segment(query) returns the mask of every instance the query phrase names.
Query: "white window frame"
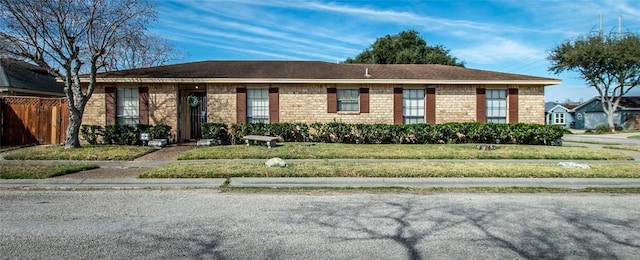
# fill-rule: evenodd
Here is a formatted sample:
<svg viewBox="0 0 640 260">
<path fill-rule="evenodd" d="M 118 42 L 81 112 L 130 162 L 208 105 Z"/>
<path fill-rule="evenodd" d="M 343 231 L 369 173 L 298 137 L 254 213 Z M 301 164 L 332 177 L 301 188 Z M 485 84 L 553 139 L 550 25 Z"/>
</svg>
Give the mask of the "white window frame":
<svg viewBox="0 0 640 260">
<path fill-rule="evenodd" d="M 337 102 L 336 106 L 337 112 L 359 112 L 360 108 L 359 104 L 360 94 L 360 88 L 342 88 L 336 90 L 336 102 Z"/>
<path fill-rule="evenodd" d="M 485 95 L 486 103 L 486 123 L 507 123 L 507 110 L 508 112 L 507 104 L 507 100 L 508 94 L 506 89 L 486 89 Z"/>
<path fill-rule="evenodd" d="M 116 101 L 116 123 L 119 125 L 135 125 L 139 123 L 139 89 L 136 87 L 130 87 L 128 88 L 117 88 Z"/>
<path fill-rule="evenodd" d="M 564 125 L 566 121 L 565 120 L 565 113 L 561 112 L 554 112 L 553 115 L 553 123 L 556 124 Z"/>
<path fill-rule="evenodd" d="M 403 107 L 403 124 L 417 124 L 425 122 L 425 89 L 403 89 L 402 101 Z"/>
<path fill-rule="evenodd" d="M 269 123 L 269 93 L 267 88 L 248 88 L 247 91 L 246 105 L 247 105 L 246 111 L 247 113 L 247 123 Z"/>
</svg>

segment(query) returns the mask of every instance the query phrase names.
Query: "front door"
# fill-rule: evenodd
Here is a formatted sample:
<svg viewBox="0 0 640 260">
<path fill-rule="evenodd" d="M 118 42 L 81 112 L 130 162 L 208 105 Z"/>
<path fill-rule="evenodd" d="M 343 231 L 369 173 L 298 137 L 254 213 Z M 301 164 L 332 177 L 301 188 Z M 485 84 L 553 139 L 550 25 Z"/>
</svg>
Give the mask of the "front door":
<svg viewBox="0 0 640 260">
<path fill-rule="evenodd" d="M 196 140 L 202 138 L 201 129 L 201 123 L 206 122 L 207 114 L 206 92 L 203 90 L 182 90 L 181 93 L 181 127 L 180 140 Z"/>
<path fill-rule="evenodd" d="M 206 104 L 206 96 L 205 92 L 191 92 L 189 96 L 190 102 L 189 107 L 190 105 L 190 139 L 202 139 L 201 130 L 201 124 L 205 122 L 207 117 Z"/>
</svg>

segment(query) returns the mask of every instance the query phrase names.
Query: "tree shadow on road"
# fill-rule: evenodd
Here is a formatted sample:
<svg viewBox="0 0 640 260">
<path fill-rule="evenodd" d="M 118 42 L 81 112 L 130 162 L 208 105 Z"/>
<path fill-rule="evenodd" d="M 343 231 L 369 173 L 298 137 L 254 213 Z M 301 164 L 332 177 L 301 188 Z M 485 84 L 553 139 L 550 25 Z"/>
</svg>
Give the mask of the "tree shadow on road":
<svg viewBox="0 0 640 260">
<path fill-rule="evenodd" d="M 512 202 L 502 202 L 469 206 L 469 204 L 456 202 L 446 203 L 411 198 L 400 201 L 394 200 L 348 205 L 343 204 L 315 203 L 300 209 L 301 217 L 297 219 L 297 223 L 327 229 L 333 234 L 328 239 L 337 243 L 349 241 L 391 241 L 405 249 L 407 259 L 415 259 L 451 257 L 510 258 L 541 259 L 563 259 L 568 257 L 617 259 L 632 255 L 640 255 L 640 223 L 638 215 L 609 215 L 604 212 L 588 212 L 577 208 L 570 208 L 548 205 L 534 207 Z M 458 251 L 461 247 L 472 249 Z"/>
</svg>

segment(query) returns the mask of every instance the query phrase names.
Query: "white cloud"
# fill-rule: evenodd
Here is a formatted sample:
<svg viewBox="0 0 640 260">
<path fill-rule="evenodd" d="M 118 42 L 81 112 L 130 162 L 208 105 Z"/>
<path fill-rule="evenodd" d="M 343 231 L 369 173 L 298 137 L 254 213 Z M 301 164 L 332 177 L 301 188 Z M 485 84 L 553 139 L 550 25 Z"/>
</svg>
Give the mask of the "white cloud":
<svg viewBox="0 0 640 260">
<path fill-rule="evenodd" d="M 524 45 L 524 44 L 511 40 L 503 38 L 494 38 L 494 39 L 483 41 L 483 43 L 479 45 L 475 45 L 465 48 L 460 48 L 452 51 L 453 55 L 467 61 L 473 61 L 474 63 L 485 64 L 495 64 L 508 61 L 531 59 L 538 59 L 539 57 L 544 55 L 545 51 Z"/>
</svg>

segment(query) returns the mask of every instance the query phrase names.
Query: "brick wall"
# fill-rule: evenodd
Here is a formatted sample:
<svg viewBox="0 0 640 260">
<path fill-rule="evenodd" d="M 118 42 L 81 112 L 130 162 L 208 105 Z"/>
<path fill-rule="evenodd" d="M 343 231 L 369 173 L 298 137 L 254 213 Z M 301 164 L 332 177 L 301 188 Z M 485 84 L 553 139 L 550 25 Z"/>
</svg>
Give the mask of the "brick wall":
<svg viewBox="0 0 640 260">
<path fill-rule="evenodd" d="M 466 85 L 456 85 L 452 86 L 442 85 L 430 86 L 436 88 L 436 123 L 459 122 L 472 122 L 476 121 L 476 86 Z"/>
<path fill-rule="evenodd" d="M 236 87 L 247 87 L 279 88 L 279 108 L 280 122 L 331 122 L 335 121 L 350 123 L 393 123 L 393 87 L 409 88 L 416 87 L 423 88 L 427 86 L 366 85 L 338 86 L 334 84 L 253 84 L 207 84 L 208 122 L 236 123 Z M 106 84 L 98 84 L 85 110 L 83 124 L 105 125 L 105 86 L 127 87 L 140 86 L 149 86 L 149 122 L 154 125 L 162 123 L 171 126 L 175 135 L 178 125 L 177 88 L 175 84 L 146 84 L 142 85 Z M 472 122 L 476 120 L 476 88 L 483 86 L 471 85 L 428 85 L 436 89 L 436 123 L 457 122 Z M 369 113 L 346 112 L 327 113 L 327 88 L 343 88 L 369 88 Z M 540 86 L 520 86 L 518 93 L 518 112 L 519 122 L 530 123 L 544 123 L 544 88 Z M 506 89 L 513 86 L 502 86 Z"/>
<path fill-rule="evenodd" d="M 344 86 L 344 88 L 369 88 L 369 113 L 347 112 L 327 113 L 327 88 L 342 88 L 342 86 L 317 84 L 304 86 L 296 84 L 289 84 L 285 85 L 271 86 L 280 88 L 280 122 L 331 122 L 335 121 L 349 123 L 393 123 L 393 86 L 378 86 L 374 87 L 367 85 L 362 85 Z"/>
<path fill-rule="evenodd" d="M 544 118 L 545 114 L 544 107 L 544 87 L 538 86 L 519 86 L 518 102 L 519 110 L 518 112 L 519 122 L 526 123 L 535 123 L 544 124 Z"/>
</svg>

